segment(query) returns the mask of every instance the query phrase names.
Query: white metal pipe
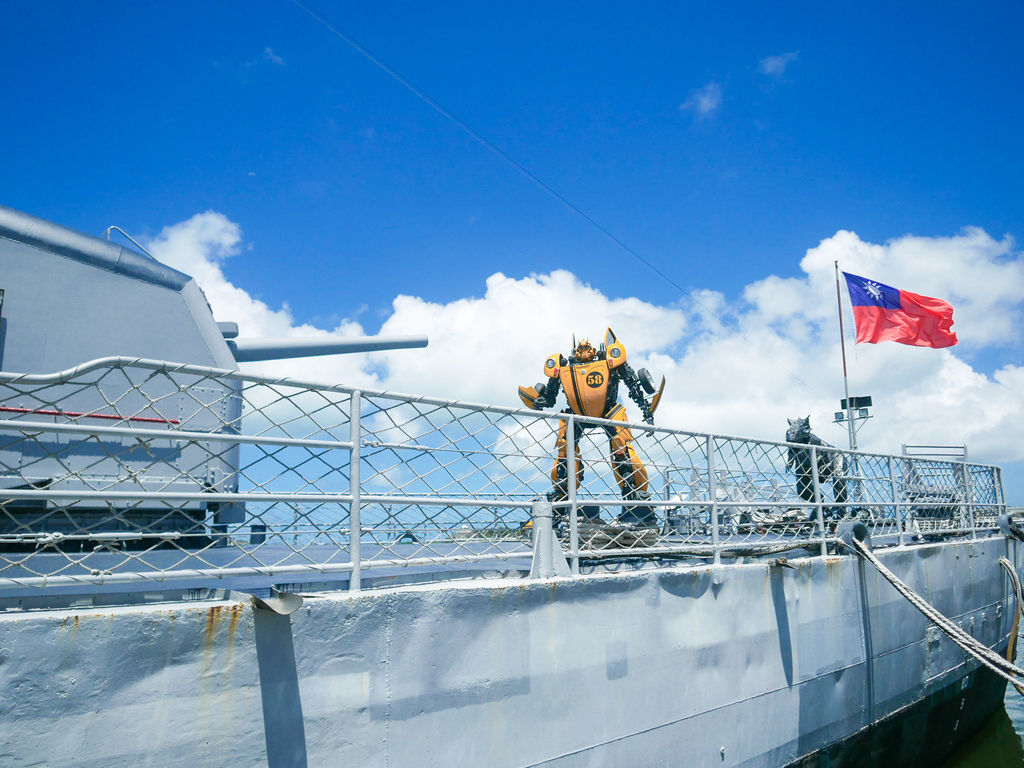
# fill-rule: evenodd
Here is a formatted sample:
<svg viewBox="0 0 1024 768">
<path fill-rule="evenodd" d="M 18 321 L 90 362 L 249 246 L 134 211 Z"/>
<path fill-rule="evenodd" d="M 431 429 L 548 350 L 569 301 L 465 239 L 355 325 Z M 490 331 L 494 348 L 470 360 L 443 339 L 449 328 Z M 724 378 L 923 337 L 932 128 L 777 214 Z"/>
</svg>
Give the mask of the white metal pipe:
<svg viewBox="0 0 1024 768">
<path fill-rule="evenodd" d="M 202 492 L 163 490 L 159 491 L 115 491 L 32 489 L 0 489 L 0 502 L 7 500 L 83 500 L 122 501 L 149 500 L 219 502 L 281 502 L 315 504 L 338 503 L 351 504 L 352 496 L 348 493 L 333 494 L 258 492 Z M 479 498 L 475 499 L 426 496 L 361 495 L 362 504 L 388 504 L 406 506 L 430 506 L 524 508 L 531 507 L 531 500 L 515 501 L 511 500 Z"/>
<path fill-rule="evenodd" d="M 25 384 L 40 385 L 65 383 L 75 377 L 103 368 L 135 368 L 172 374 L 192 374 L 208 378 L 220 378 L 258 385 L 273 385 L 350 395 L 355 388 L 300 379 L 257 376 L 229 369 L 223 369 L 148 359 L 115 356 L 93 360 L 53 374 L 31 374 L 0 372 L 0 385 L 16 385 Z M 499 414 L 522 416 L 534 422 L 542 420 L 557 421 L 563 415 L 486 404 L 370 389 L 360 387 L 363 397 L 384 398 L 411 404 L 419 403 Z M 781 441 L 755 440 L 741 436 L 695 432 L 664 427 L 654 427 L 643 422 L 622 422 L 592 417 L 573 416 L 577 422 L 589 425 L 625 426 L 641 432 L 680 436 L 702 439 L 710 436 L 720 440 L 785 448 L 789 447 L 806 448 L 806 444 L 792 443 Z M 843 451 L 865 457 L 885 458 L 891 455 L 859 451 Z M 972 466 L 998 470 L 996 465 L 972 463 Z"/>
<path fill-rule="evenodd" d="M 821 491 L 817 459 L 817 446 L 810 446 L 814 498 L 818 527 L 821 538 L 821 546 L 820 553 L 823 558 L 827 555 L 826 532 L 825 530 Z"/>
<path fill-rule="evenodd" d="M 361 476 L 360 472 L 361 466 L 361 396 L 359 391 L 354 391 L 350 399 L 350 441 L 351 445 L 349 478 L 350 482 L 350 559 L 352 566 L 349 587 L 351 591 L 358 591 L 361 586 L 360 570 L 361 558 Z"/>
<path fill-rule="evenodd" d="M 714 554 L 714 564 L 720 564 L 721 556 L 717 490 L 717 481 L 714 456 L 715 452 L 714 440 L 709 434 L 705 440 L 705 448 L 707 460 L 709 500 L 711 504 L 712 543 Z"/>
<path fill-rule="evenodd" d="M 577 492 L 577 459 L 576 455 L 575 414 L 570 414 L 565 421 L 566 429 L 566 460 L 567 488 L 569 507 L 570 561 L 570 569 L 573 574 L 579 574 L 579 542 Z"/>
<path fill-rule="evenodd" d="M 899 536 L 899 546 L 903 547 L 905 544 L 906 523 L 904 511 L 899 502 L 898 495 L 898 487 L 896 481 L 893 457 L 888 457 L 888 465 L 891 494 L 894 507 L 894 513 L 896 517 Z"/>
<path fill-rule="evenodd" d="M 310 440 L 306 439 L 269 436 L 248 436 L 219 432 L 202 432 L 171 429 L 163 430 L 97 426 L 61 423 L 46 423 L 15 420 L 0 420 L 0 430 L 10 430 L 27 434 L 39 432 L 52 433 L 61 433 L 138 438 L 147 438 L 177 441 L 216 442 L 337 449 L 349 449 L 352 443 L 344 441 Z"/>
<path fill-rule="evenodd" d="M 289 576 L 299 574 L 324 573 L 343 573 L 351 570 L 352 566 L 350 562 L 338 563 L 308 564 L 297 565 L 168 570 L 156 570 L 149 572 L 117 572 L 102 574 L 65 575 L 18 578 L 0 578 L 0 588 L 23 586 L 43 588 L 87 584 L 96 585 L 145 581 L 162 582 L 169 581 L 252 576 Z M 529 549 L 513 552 L 497 552 L 480 555 L 469 555 L 362 561 L 361 566 L 364 570 L 389 567 L 413 567 L 468 562 L 503 561 L 529 558 Z"/>
</svg>

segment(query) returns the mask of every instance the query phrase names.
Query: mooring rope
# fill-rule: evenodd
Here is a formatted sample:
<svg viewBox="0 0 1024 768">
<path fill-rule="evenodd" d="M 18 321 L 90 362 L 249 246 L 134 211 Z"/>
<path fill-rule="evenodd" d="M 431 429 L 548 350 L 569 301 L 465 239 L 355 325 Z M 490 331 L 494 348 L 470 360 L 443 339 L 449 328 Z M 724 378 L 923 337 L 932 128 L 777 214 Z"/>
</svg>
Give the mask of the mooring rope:
<svg viewBox="0 0 1024 768">
<path fill-rule="evenodd" d="M 875 567 L 878 572 L 888 581 L 916 608 L 930 621 L 938 627 L 958 646 L 977 660 L 984 666 L 1009 682 L 1024 697 L 1024 684 L 1016 677 L 1024 677 L 1024 670 L 986 646 L 926 602 L 923 598 L 886 568 L 864 543 L 854 537 L 852 542 L 856 552 Z M 1020 608 L 1018 598 L 1018 617 Z"/>
<path fill-rule="evenodd" d="M 1016 599 L 1016 607 L 1014 621 L 1009 645 L 1007 651 L 1007 659 L 1013 662 L 1018 629 L 1021 617 L 1022 605 L 1022 586 L 1018 575 L 1011 562 L 1006 557 L 1000 558 L 999 563 L 1007 573 L 1009 575 Z"/>
<path fill-rule="evenodd" d="M 815 547 L 820 546 L 820 539 L 793 543 L 789 543 L 756 547 L 752 547 L 741 552 L 759 555 L 766 555 L 777 554 L 796 549 Z"/>
<path fill-rule="evenodd" d="M 723 556 L 766 556 L 785 552 L 797 549 L 807 549 L 813 547 L 820 547 L 821 539 L 815 540 L 803 540 L 793 543 L 785 543 L 770 545 L 751 544 L 750 546 L 737 546 L 731 547 L 727 545 L 723 546 L 719 550 Z M 713 556 L 715 551 L 714 547 L 687 549 L 687 554 L 705 557 Z"/>
<path fill-rule="evenodd" d="M 770 545 L 752 544 L 748 546 L 735 546 L 723 545 L 718 550 L 723 557 L 756 557 L 772 555 L 798 549 L 808 549 L 812 547 L 820 547 L 821 539 L 812 540 L 808 539 L 792 543 L 786 543 Z M 716 551 L 714 547 L 695 547 L 677 551 L 653 552 L 650 556 L 657 557 L 664 555 L 677 555 L 687 557 L 713 557 Z M 606 550 L 615 554 L 629 554 L 644 555 L 645 551 L 639 550 L 634 553 L 625 548 L 620 550 L 612 549 Z M 826 543 L 832 543 L 839 540 L 828 538 Z"/>
</svg>

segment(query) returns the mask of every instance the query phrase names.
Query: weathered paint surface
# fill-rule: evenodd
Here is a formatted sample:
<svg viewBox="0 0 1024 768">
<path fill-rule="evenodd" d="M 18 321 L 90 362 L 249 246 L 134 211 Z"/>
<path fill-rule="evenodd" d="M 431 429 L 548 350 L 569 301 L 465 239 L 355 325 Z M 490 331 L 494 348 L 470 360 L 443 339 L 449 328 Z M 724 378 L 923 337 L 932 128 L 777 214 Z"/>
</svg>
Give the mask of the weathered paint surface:
<svg viewBox="0 0 1024 768">
<path fill-rule="evenodd" d="M 929 630 L 925 620 L 871 569 L 845 557 L 792 560 L 795 569 L 753 564 L 675 568 L 542 581 L 484 581 L 310 597 L 288 618 L 254 608 L 248 602 L 175 604 L 77 613 L 71 611 L 0 614 L 0 766 L 209 766 L 268 765 L 451 766 L 600 765 L 779 766 L 822 749 L 949 685 L 975 668 L 951 642 Z M 1002 538 L 884 551 L 882 561 L 936 606 L 992 646 L 1006 641 L 1014 609 L 997 562 L 1009 546 Z"/>
<path fill-rule="evenodd" d="M 263 759 L 259 677 L 256 668 L 252 610 L 244 603 L 195 603 L 77 613 L 70 611 L 0 615 L 0 680 L 3 733 L 0 737 L 0 765 L 9 766 L 160 766 L 193 764 L 200 754 L 237 753 L 239 727 L 249 731 L 246 747 L 256 765 Z"/>
</svg>

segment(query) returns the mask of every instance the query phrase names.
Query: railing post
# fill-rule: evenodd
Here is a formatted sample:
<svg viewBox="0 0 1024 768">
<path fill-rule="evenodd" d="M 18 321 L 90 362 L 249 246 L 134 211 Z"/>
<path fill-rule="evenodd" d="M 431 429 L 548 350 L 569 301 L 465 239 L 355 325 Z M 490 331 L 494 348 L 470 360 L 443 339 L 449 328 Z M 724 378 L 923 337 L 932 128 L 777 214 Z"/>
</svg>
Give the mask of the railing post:
<svg viewBox="0 0 1024 768">
<path fill-rule="evenodd" d="M 965 461 L 961 466 L 963 480 L 968 521 L 971 531 L 971 539 L 977 538 L 974 512 L 973 495 L 973 478 L 968 465 Z"/>
<path fill-rule="evenodd" d="M 812 445 L 810 448 L 811 452 L 811 462 L 814 497 L 814 502 L 816 510 L 818 527 L 821 538 L 821 557 L 827 556 L 827 547 L 821 491 L 820 481 L 818 469 L 817 454 L 817 447 Z"/>
<path fill-rule="evenodd" d="M 530 575 L 531 579 L 543 579 L 555 576 L 567 576 L 570 572 L 560 545 L 553 534 L 552 525 L 552 519 L 553 511 L 551 502 L 544 500 L 534 502 L 531 509 L 533 544 L 533 554 Z"/>
<path fill-rule="evenodd" d="M 361 461 L 361 391 L 352 391 L 350 398 L 350 441 L 352 445 L 350 452 L 350 537 L 349 546 L 352 569 L 350 574 L 349 589 L 357 592 L 361 587 L 361 511 L 360 507 L 361 485 L 360 469 Z"/>
<path fill-rule="evenodd" d="M 575 417 L 572 413 L 566 418 L 566 460 L 567 486 L 570 544 L 570 565 L 571 571 L 574 575 L 579 573 L 579 541 L 577 507 L 577 469 L 575 423 Z"/>
<path fill-rule="evenodd" d="M 714 457 L 715 450 L 712 435 L 707 435 L 705 440 L 708 471 L 708 486 L 712 532 L 713 552 L 713 561 L 716 565 L 721 563 L 720 536 L 718 514 L 717 487 L 717 481 Z"/>
<path fill-rule="evenodd" d="M 897 482 L 896 481 L 894 461 L 893 456 L 888 456 L 888 466 L 891 490 L 891 495 L 894 506 L 894 511 L 896 518 L 898 533 L 898 545 L 902 548 L 905 544 L 905 527 L 904 512 L 902 507 L 899 502 Z"/>
</svg>

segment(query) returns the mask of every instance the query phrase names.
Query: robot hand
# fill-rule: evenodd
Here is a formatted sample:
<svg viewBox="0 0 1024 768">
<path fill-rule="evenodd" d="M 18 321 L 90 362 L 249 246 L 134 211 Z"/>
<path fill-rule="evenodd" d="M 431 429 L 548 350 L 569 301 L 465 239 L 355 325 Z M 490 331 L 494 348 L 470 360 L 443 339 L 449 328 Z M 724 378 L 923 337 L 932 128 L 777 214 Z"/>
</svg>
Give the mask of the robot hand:
<svg viewBox="0 0 1024 768">
<path fill-rule="evenodd" d="M 523 403 L 529 408 L 533 410 L 539 410 L 550 407 L 554 404 L 555 396 L 557 396 L 557 389 L 553 395 L 548 387 L 544 383 L 539 383 L 533 387 L 519 387 L 519 396 Z"/>
<path fill-rule="evenodd" d="M 554 405 L 554 398 L 550 396 L 547 387 L 545 383 L 538 382 L 534 389 L 539 394 L 535 400 L 534 405 L 535 409 L 539 410 L 550 407 Z"/>
<path fill-rule="evenodd" d="M 649 406 L 645 404 L 642 409 L 643 420 L 648 424 L 654 426 L 654 415 L 651 411 Z"/>
</svg>

